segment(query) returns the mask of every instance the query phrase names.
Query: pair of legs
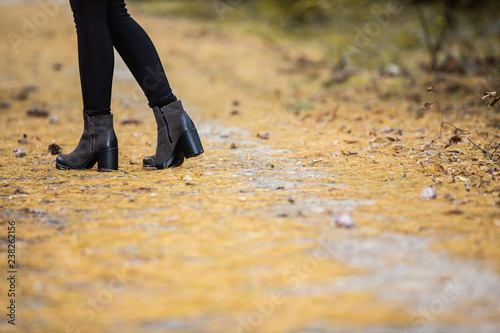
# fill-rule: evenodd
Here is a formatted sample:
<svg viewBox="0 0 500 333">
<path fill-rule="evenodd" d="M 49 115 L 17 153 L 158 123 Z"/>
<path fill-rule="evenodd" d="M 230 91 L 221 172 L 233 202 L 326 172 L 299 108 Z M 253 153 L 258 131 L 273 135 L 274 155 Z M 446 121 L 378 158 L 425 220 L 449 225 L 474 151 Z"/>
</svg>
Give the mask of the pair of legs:
<svg viewBox="0 0 500 333">
<path fill-rule="evenodd" d="M 154 45 L 144 30 L 128 14 L 124 0 L 70 0 L 77 31 L 78 41 L 79 64 L 84 108 L 84 112 L 90 115 L 105 115 L 110 113 L 110 108 L 114 63 L 114 57 L 113 46 L 117 50 L 141 87 L 149 102 L 150 107 L 163 106 L 171 103 L 177 100 L 173 93 Z"/>
<path fill-rule="evenodd" d="M 114 63 L 114 47 L 123 59 L 146 95 L 157 123 L 157 143 L 156 154 L 143 158 L 143 166 L 160 169 L 181 166 L 185 158 L 195 157 L 203 153 L 203 148 L 194 124 L 172 92 L 155 47 L 143 29 L 128 14 L 124 0 L 70 0 L 77 30 L 80 74 L 84 106 L 84 130 L 77 147 L 71 153 L 58 155 L 55 166 L 59 169 L 90 169 L 97 163 L 101 171 L 118 170 L 118 140 L 113 129 L 113 116 L 110 112 L 110 108 Z"/>
</svg>

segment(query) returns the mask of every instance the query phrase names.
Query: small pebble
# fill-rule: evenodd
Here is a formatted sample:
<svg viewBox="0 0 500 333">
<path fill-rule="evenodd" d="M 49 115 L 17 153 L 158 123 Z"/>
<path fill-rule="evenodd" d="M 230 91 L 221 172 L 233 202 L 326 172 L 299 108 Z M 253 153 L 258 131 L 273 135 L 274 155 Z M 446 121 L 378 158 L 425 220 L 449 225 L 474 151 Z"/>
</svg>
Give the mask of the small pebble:
<svg viewBox="0 0 500 333">
<path fill-rule="evenodd" d="M 435 188 L 431 187 L 427 187 L 423 189 L 420 195 L 420 199 L 424 200 L 435 199 L 437 198 L 437 192 Z"/>
<path fill-rule="evenodd" d="M 342 228 L 353 228 L 355 225 L 355 223 L 352 217 L 347 213 L 339 213 L 334 216 L 334 221 L 336 226 Z"/>
<path fill-rule="evenodd" d="M 59 121 L 59 120 L 58 116 L 54 115 L 49 118 L 49 122 L 53 124 L 54 123 L 58 123 Z"/>
<path fill-rule="evenodd" d="M 18 147 L 13 150 L 14 156 L 17 158 L 21 158 L 26 156 L 26 153 L 22 147 Z"/>
<path fill-rule="evenodd" d="M 27 139 L 27 135 L 25 134 L 24 133 L 22 138 L 18 140 L 18 143 L 22 144 L 26 144 L 28 143 Z"/>
</svg>

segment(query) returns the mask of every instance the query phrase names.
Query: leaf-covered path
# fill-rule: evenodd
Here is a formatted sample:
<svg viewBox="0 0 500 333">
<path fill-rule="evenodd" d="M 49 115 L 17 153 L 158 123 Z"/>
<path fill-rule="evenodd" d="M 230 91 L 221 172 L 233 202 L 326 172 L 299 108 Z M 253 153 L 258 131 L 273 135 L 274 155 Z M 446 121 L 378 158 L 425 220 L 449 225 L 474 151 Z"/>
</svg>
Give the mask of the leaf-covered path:
<svg viewBox="0 0 500 333">
<path fill-rule="evenodd" d="M 81 132 L 81 103 L 73 22 L 68 7 L 64 4 L 32 38 L 15 46 L 3 37 L 0 53 L 1 152 L 0 173 L 2 247 L 2 274 L 6 273 L 7 220 L 16 220 L 18 286 L 18 326 L 14 328 L 3 319 L 0 324 L 1 331 L 46 332 L 496 332 L 500 327 L 499 222 L 497 167 L 464 142 L 445 151 L 445 142 L 428 145 L 438 132 L 439 114 L 430 113 L 418 119 L 407 110 L 416 108 L 406 97 L 380 101 L 381 91 L 400 84 L 403 78 L 389 79 L 366 73 L 378 84 L 363 81 L 327 90 L 320 83 L 331 74 L 312 50 L 267 42 L 235 32 L 222 31 L 187 20 L 156 18 L 134 13 L 155 42 L 177 95 L 183 99 L 198 126 L 206 153 L 176 169 L 161 171 L 142 170 L 142 157 L 154 152 L 156 126 L 144 98 L 122 62 L 116 59 L 113 110 L 120 147 L 120 172 L 99 173 L 95 170 L 62 172 L 54 168 L 54 158 L 46 149 L 54 141 L 66 152 L 74 148 Z M 0 13 L 0 35 L 12 32 L 22 36 L 23 16 L 29 20 L 41 10 L 38 4 L 5 6 Z M 439 193 L 436 200 L 419 200 L 420 191 L 431 184 Z M 357 225 L 349 229 L 336 227 L 340 212 L 348 214 Z M 472 115 L 464 124 L 480 131 L 494 131 Z M 27 109 L 49 110 L 49 117 L 27 117 Z M 2 277 L 0 288 L 3 306 L 8 285 Z M 17 159 L 11 151 L 21 146 L 27 156 Z M 427 82 L 421 81 L 423 97 Z"/>
</svg>

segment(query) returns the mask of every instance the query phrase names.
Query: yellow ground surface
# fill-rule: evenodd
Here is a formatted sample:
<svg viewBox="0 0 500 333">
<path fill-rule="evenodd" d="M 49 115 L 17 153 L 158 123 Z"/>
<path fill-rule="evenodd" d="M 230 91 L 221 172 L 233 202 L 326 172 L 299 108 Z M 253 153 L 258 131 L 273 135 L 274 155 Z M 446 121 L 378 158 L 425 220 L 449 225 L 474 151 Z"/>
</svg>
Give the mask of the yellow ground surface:
<svg viewBox="0 0 500 333">
<path fill-rule="evenodd" d="M 416 116 L 420 104 L 409 98 L 405 87 L 411 86 L 423 102 L 435 98 L 424 90 L 430 85 L 446 91 L 446 83 L 434 83 L 432 78 L 385 78 L 366 71 L 343 85 L 325 90 L 320 79 L 328 79 L 330 71 L 315 62 L 319 57 L 314 51 L 273 44 L 240 33 L 214 30 L 188 20 L 154 18 L 136 13 L 136 18 L 148 32 L 159 50 L 176 95 L 183 100 L 200 130 L 206 153 L 176 169 L 161 171 L 142 170 L 142 158 L 154 152 L 156 140 L 154 119 L 134 81 L 126 76 L 115 79 L 113 109 L 120 148 L 120 172 L 58 171 L 46 148 L 55 141 L 67 153 L 75 147 L 82 129 L 81 102 L 74 27 L 68 7 L 64 7 L 16 50 L 6 37 L 10 31 L 22 37 L 23 17 L 31 20 L 41 9 L 35 4 L 2 7 L 0 13 L 0 100 L 12 105 L 0 111 L 0 171 L 1 219 L 2 240 L 6 239 L 7 220 L 16 220 L 18 327 L 8 325 L 2 312 L 0 331 L 38 332 L 245 332 L 410 331 L 419 329 L 417 309 L 428 304 L 454 277 L 454 266 L 476 274 L 479 285 L 488 271 L 489 281 L 497 281 L 500 262 L 499 166 L 464 141 L 445 150 L 446 139 L 427 145 L 439 132 L 440 114 L 428 109 L 421 119 Z M 500 313 L 493 299 L 482 299 L 471 291 L 427 322 L 433 332 L 488 323 L 492 329 L 498 328 Z M 483 146 L 497 133 L 498 115 L 481 107 L 480 111 L 450 118 L 458 126 L 472 130 Z M 395 270 L 414 267 L 428 275 L 437 288 L 410 272 L 411 284 L 396 292 L 400 297 L 381 297 L 392 288 L 390 279 L 369 288 L 370 276 L 379 277 L 388 266 Z M 374 249 L 386 265 L 379 268 L 357 262 L 356 247 L 377 240 Z M 334 226 L 335 213 L 346 211 L 356 220 L 356 227 L 347 231 Z M 26 111 L 36 105 L 59 117 L 59 123 L 49 123 L 49 119 L 27 117 Z M 352 241 L 353 249 L 328 256 L 325 238 L 332 244 Z M 29 84 L 39 87 L 25 101 L 13 100 L 11 96 Z M 413 253 L 407 239 L 431 240 L 423 253 Z M 429 184 L 438 190 L 437 200 L 419 200 L 420 192 Z M 453 82 L 473 89 L 483 82 L 474 78 L 453 78 Z M 343 288 L 340 282 L 355 276 L 365 276 L 358 288 Z M 456 106 L 472 96 L 454 100 L 443 92 L 440 103 Z M 7 283 L 3 277 L 0 284 L 1 308 L 5 310 Z M 311 104 L 311 110 L 295 115 L 289 105 Z M 438 262 L 421 267 L 411 259 L 435 257 Z M 388 233 L 401 243 L 401 250 L 389 251 Z M 478 295 L 498 295 L 498 283 L 484 284 L 493 288 Z M 12 149 L 22 146 L 28 156 L 15 159 Z M 1 266 L 6 276 L 6 244 L 3 240 Z M 140 125 L 121 125 L 126 118 L 142 119 Z M 467 276 L 461 283 L 473 282 L 475 275 Z M 118 63 L 117 74 L 126 73 L 122 64 Z M 28 144 L 17 143 L 25 132 Z M 392 98 L 379 99 L 384 92 L 391 92 Z M 420 292 L 429 299 L 414 301 Z M 444 130 L 447 140 L 453 132 Z M 384 133 L 389 126 L 396 131 Z M 487 310 L 474 312 L 483 305 Z"/>
</svg>

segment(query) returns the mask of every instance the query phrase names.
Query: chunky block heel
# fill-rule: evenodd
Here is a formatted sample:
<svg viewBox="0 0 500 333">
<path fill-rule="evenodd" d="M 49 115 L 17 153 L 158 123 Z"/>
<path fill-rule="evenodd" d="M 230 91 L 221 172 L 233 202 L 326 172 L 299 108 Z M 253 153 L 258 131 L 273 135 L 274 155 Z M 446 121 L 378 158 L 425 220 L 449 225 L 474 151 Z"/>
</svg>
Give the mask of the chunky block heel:
<svg viewBox="0 0 500 333">
<path fill-rule="evenodd" d="M 115 170 L 118 170 L 118 148 L 113 148 L 106 150 L 99 153 L 97 157 L 98 169 L 99 171 L 104 172 Z"/>
<path fill-rule="evenodd" d="M 184 133 L 180 140 L 180 147 L 185 157 L 186 158 L 190 158 L 198 156 L 204 152 L 202 144 L 197 131 L 195 128 L 193 128 Z"/>
<path fill-rule="evenodd" d="M 162 107 L 153 107 L 153 112 L 157 125 L 157 141 L 156 154 L 144 157 L 143 162 L 143 167 L 153 167 L 160 169 L 171 168 L 181 166 L 186 158 L 191 158 L 199 155 L 204 152 L 202 144 L 194 124 L 185 111 L 180 100 Z"/>
</svg>

